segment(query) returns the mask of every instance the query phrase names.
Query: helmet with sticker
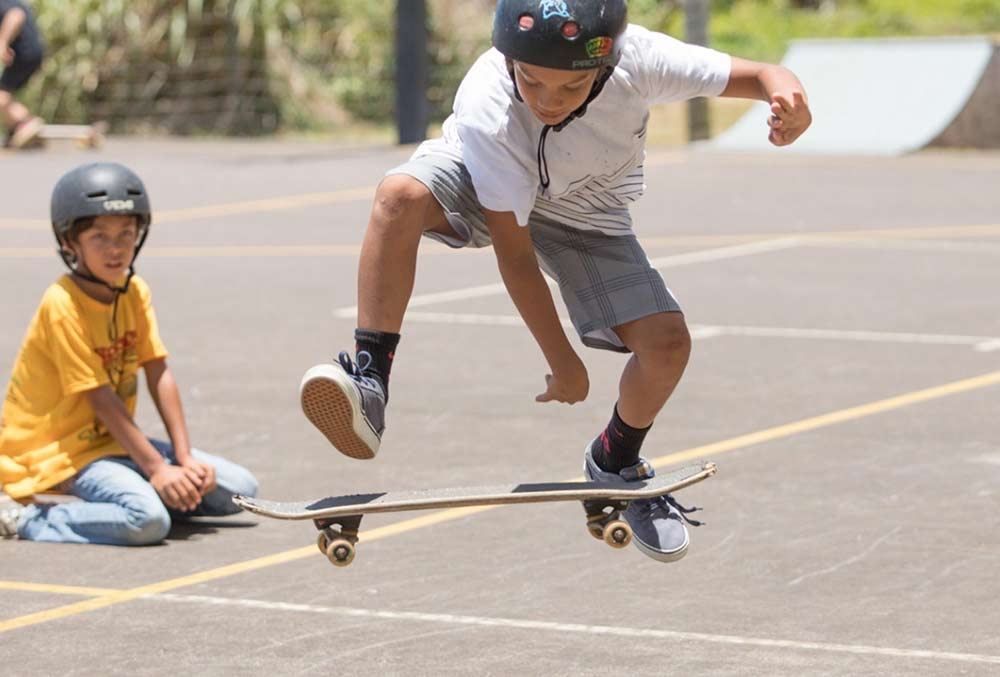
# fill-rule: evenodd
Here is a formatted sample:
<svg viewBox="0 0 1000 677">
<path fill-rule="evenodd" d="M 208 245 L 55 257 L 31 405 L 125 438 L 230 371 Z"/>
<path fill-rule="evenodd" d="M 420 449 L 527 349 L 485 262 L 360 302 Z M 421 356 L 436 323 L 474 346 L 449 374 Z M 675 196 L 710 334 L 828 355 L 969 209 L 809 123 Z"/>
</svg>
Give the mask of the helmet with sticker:
<svg viewBox="0 0 1000 677">
<path fill-rule="evenodd" d="M 570 70 L 599 69 L 616 65 L 621 55 L 623 34 L 627 26 L 627 0 L 499 0 L 494 18 L 493 45 L 509 59 L 547 68 Z"/>
</svg>

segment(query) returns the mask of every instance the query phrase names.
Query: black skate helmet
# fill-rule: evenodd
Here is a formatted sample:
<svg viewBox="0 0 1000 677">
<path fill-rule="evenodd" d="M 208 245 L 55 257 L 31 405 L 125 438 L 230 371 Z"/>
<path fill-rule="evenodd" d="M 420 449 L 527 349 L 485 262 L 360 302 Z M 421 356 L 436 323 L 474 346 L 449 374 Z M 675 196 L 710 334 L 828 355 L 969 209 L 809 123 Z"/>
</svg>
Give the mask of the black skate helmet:
<svg viewBox="0 0 1000 677">
<path fill-rule="evenodd" d="M 551 183 L 545 153 L 546 139 L 550 130 L 559 132 L 574 120 L 585 115 L 588 107 L 601 92 L 613 73 L 621 57 L 624 33 L 628 25 L 626 0 L 499 0 L 494 18 L 493 45 L 506 59 L 516 98 L 523 101 L 514 72 L 514 61 L 547 68 L 566 70 L 599 70 L 589 95 L 582 105 L 557 125 L 545 125 L 540 136 L 537 155 L 540 185 L 546 190 Z"/>
<path fill-rule="evenodd" d="M 616 65 L 621 55 L 623 34 L 627 25 L 627 0 L 499 0 L 494 18 L 493 45 L 509 59 L 547 68 L 570 70 L 597 69 Z"/>
<path fill-rule="evenodd" d="M 54 187 L 51 200 L 51 220 L 60 255 L 68 267 L 75 273 L 88 280 L 100 283 L 119 293 L 125 292 L 134 273 L 134 262 L 147 236 L 151 222 L 151 213 L 149 197 L 142 181 L 132 170 L 120 164 L 108 162 L 80 165 L 63 175 Z M 138 236 L 126 280 L 122 288 L 114 287 L 78 269 L 75 255 L 63 247 L 72 227 L 78 220 L 103 215 L 132 215 L 136 217 Z"/>
</svg>

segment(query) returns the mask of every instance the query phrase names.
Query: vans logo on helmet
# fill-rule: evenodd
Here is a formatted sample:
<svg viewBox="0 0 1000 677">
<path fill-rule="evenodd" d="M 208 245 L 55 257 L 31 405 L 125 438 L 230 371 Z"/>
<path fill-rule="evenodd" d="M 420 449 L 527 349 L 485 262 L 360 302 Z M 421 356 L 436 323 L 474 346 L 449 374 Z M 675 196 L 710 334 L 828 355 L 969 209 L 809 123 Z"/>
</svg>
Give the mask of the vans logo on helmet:
<svg viewBox="0 0 1000 677">
<path fill-rule="evenodd" d="M 104 202 L 103 205 L 105 211 L 113 212 L 128 211 L 134 211 L 134 201 L 130 199 L 128 200 L 109 200 Z"/>
<path fill-rule="evenodd" d="M 542 0 L 540 6 L 543 16 L 543 20 L 547 20 L 552 17 L 570 18 L 569 10 L 564 0 Z"/>
</svg>

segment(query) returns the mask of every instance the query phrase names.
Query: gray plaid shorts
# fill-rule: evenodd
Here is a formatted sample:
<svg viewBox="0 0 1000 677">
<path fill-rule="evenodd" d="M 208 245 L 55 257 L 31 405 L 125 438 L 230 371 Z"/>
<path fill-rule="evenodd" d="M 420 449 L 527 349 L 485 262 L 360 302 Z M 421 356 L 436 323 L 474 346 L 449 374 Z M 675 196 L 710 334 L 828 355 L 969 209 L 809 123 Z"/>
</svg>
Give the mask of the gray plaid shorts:
<svg viewBox="0 0 1000 677">
<path fill-rule="evenodd" d="M 534 246 L 542 270 L 557 283 L 575 328 L 585 346 L 621 352 L 630 352 L 612 328 L 649 315 L 665 312 L 681 312 L 679 305 L 633 234 L 611 236 L 598 231 L 584 230 L 563 225 L 536 212 L 530 216 L 529 225 Z M 461 236 L 457 239 L 430 232 L 427 236 L 454 248 L 491 246 L 492 242 L 472 181 L 460 153 L 439 138 L 421 144 L 409 161 L 387 172 L 386 176 L 398 174 L 411 176 L 426 186 L 441 205 L 449 224 Z"/>
</svg>

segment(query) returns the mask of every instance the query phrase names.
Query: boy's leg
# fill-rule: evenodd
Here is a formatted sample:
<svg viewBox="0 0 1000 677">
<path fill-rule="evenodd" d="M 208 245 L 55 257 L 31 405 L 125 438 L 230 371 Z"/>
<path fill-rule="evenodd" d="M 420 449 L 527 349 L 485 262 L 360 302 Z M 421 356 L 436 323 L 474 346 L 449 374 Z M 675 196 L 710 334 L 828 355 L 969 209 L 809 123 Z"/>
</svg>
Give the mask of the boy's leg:
<svg viewBox="0 0 1000 677">
<path fill-rule="evenodd" d="M 615 327 L 615 332 L 633 353 L 622 374 L 619 385 L 619 397 L 611 421 L 601 437 L 600 454 L 595 454 L 595 461 L 606 471 L 617 472 L 638 462 L 641 445 L 656 416 L 672 394 L 684 371 L 690 355 L 691 341 L 683 314 L 679 312 L 666 312 L 647 316 Z"/>
<path fill-rule="evenodd" d="M 614 328 L 624 343 L 633 353 L 625 367 L 619 385 L 619 397 L 610 421 L 600 435 L 588 445 L 585 455 L 585 469 L 588 477 L 600 481 L 622 476 L 628 480 L 640 480 L 653 476 L 653 468 L 639 456 L 643 441 L 656 416 L 672 394 L 688 362 L 692 342 L 681 312 L 667 312 L 650 315 Z M 632 501 L 624 515 L 634 532 L 634 543 L 645 555 L 662 562 L 676 561 L 686 554 L 689 544 L 689 536 L 685 523 L 700 524 L 685 515 L 692 510 L 682 506 L 671 495 L 653 499 Z"/>
<path fill-rule="evenodd" d="M 356 354 L 354 362 L 342 351 L 338 364 L 318 365 L 307 372 L 299 390 L 306 417 L 345 455 L 361 459 L 372 458 L 377 453 L 385 426 L 385 406 L 388 399 L 389 376 L 405 311 L 413 289 L 419 240 L 425 234 L 454 247 L 488 245 L 484 221 L 471 182 L 459 156 L 434 143 L 422 146 L 411 161 L 389 173 L 378 188 L 362 248 L 358 278 L 358 327 L 355 333 Z"/>
<path fill-rule="evenodd" d="M 557 281 L 574 324 L 585 346 L 632 353 L 619 384 L 619 399 L 607 427 L 585 448 L 585 474 L 592 480 L 618 480 L 639 481 L 653 475 L 653 468 L 638 456 L 642 443 L 654 419 L 673 391 L 687 363 L 691 343 L 680 307 L 633 234 L 614 236 L 574 229 L 535 215 L 532 221 L 532 238 L 542 266 Z M 660 561 L 673 561 L 685 555 L 688 544 L 685 510 L 670 496 L 655 499 L 632 501 L 624 516 L 634 531 L 634 543 L 644 554 Z"/>
<path fill-rule="evenodd" d="M 70 490 L 80 501 L 56 504 L 34 504 L 27 507 L 19 522 L 18 533 L 21 538 L 36 541 L 117 545 L 147 545 L 161 542 L 169 532 L 171 521 L 167 510 L 151 485 L 124 458 L 104 458 L 90 464 L 73 478 Z"/>
</svg>

